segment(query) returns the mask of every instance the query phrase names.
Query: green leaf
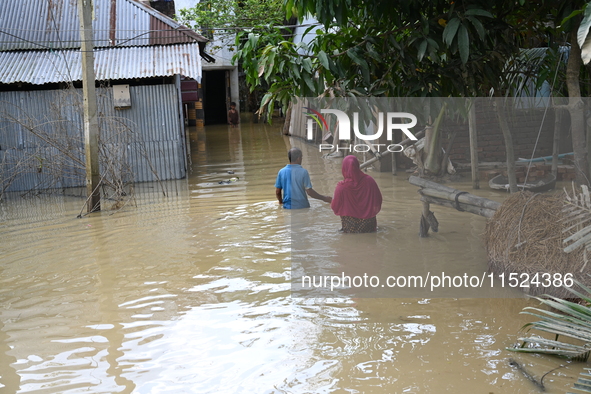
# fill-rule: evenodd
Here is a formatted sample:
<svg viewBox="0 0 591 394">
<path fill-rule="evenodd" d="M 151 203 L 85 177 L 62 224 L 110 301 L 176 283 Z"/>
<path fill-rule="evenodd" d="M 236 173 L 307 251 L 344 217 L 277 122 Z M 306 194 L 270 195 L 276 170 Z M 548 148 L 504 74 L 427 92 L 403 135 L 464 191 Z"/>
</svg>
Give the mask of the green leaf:
<svg viewBox="0 0 591 394">
<path fill-rule="evenodd" d="M 311 77 L 308 73 L 304 73 L 302 76 L 305 83 L 308 87 L 313 95 L 315 95 L 316 88 L 315 87 Z"/>
<path fill-rule="evenodd" d="M 271 100 L 273 96 L 272 93 L 266 93 L 263 97 L 260 108 L 262 108 L 266 106 Z"/>
<path fill-rule="evenodd" d="M 258 66 L 258 70 L 257 75 L 259 78 L 264 74 L 267 61 L 267 57 L 263 57 Z"/>
<path fill-rule="evenodd" d="M 492 14 L 489 12 L 485 10 L 481 9 L 470 9 L 465 12 L 466 17 L 467 16 L 482 16 L 490 18 L 494 18 Z"/>
<path fill-rule="evenodd" d="M 305 71 L 309 73 L 313 72 L 312 71 L 312 64 L 310 58 L 305 58 L 302 60 L 302 64 L 303 66 Z"/>
<path fill-rule="evenodd" d="M 346 53 L 355 63 L 361 66 L 364 62 L 366 64 L 365 60 L 359 57 L 355 51 L 354 49 L 348 49 Z"/>
<path fill-rule="evenodd" d="M 297 63 L 291 62 L 291 69 L 293 76 L 294 79 L 297 80 L 301 79 L 300 70 L 299 66 Z"/>
<path fill-rule="evenodd" d="M 274 64 L 276 53 L 275 51 L 271 51 L 267 61 L 267 65 L 266 67 L 267 69 L 264 76 L 265 79 L 268 80 L 271 74 L 274 70 Z"/>
<path fill-rule="evenodd" d="M 329 61 L 327 55 L 324 51 L 322 51 L 322 50 L 318 52 L 318 58 L 322 66 L 327 70 L 331 69 L 330 68 Z"/>
<path fill-rule="evenodd" d="M 249 33 L 248 38 L 248 43 L 252 49 L 256 48 L 259 38 L 259 36 L 253 33 Z"/>
<path fill-rule="evenodd" d="M 289 20 L 293 14 L 294 2 L 294 0 L 287 0 L 287 1 L 285 4 L 286 19 Z"/>
<path fill-rule="evenodd" d="M 463 25 L 461 25 L 458 32 L 458 47 L 462 63 L 465 64 L 467 63 L 469 56 L 469 36 L 467 28 Z"/>
<path fill-rule="evenodd" d="M 313 26 L 310 26 L 306 29 L 302 35 L 302 37 L 306 36 L 310 31 L 317 27 L 316 25 L 311 25 Z"/>
<path fill-rule="evenodd" d="M 331 66 L 331 70 L 333 74 L 334 74 L 339 78 L 345 78 L 346 74 L 344 69 L 340 61 L 337 58 L 337 61 L 332 62 Z"/>
<path fill-rule="evenodd" d="M 476 30 L 481 40 L 483 41 L 485 40 L 486 32 L 484 27 L 480 21 L 477 18 L 469 16 L 465 19 L 468 19 L 472 24 Z"/>
<path fill-rule="evenodd" d="M 383 60 L 381 55 L 375 50 L 375 46 L 371 43 L 369 41 L 366 45 L 367 52 L 371 58 L 372 58 L 378 62 L 382 62 Z"/>
<path fill-rule="evenodd" d="M 448 22 L 443 32 L 443 33 L 442 37 L 444 42 L 449 46 L 452 42 L 457 32 L 460 25 L 460 19 L 458 18 L 454 18 Z"/>
<path fill-rule="evenodd" d="M 428 42 L 427 40 L 423 40 L 419 46 L 417 57 L 419 62 L 422 61 L 428 46 Z"/>
<path fill-rule="evenodd" d="M 438 50 L 439 49 L 439 45 L 435 40 L 431 38 L 427 38 L 427 40 L 429 44 L 434 50 Z"/>
<path fill-rule="evenodd" d="M 355 63 L 359 65 L 364 79 L 366 84 L 369 84 L 370 80 L 369 70 L 369 66 L 367 62 L 362 58 L 358 56 L 356 52 L 352 49 L 348 49 L 350 50 L 347 50 L 347 54 Z"/>
<path fill-rule="evenodd" d="M 582 9 L 579 9 L 572 11 L 571 14 L 566 17 L 561 21 L 560 26 L 561 27 L 571 19 L 576 16 L 582 13 L 583 11 Z"/>
</svg>

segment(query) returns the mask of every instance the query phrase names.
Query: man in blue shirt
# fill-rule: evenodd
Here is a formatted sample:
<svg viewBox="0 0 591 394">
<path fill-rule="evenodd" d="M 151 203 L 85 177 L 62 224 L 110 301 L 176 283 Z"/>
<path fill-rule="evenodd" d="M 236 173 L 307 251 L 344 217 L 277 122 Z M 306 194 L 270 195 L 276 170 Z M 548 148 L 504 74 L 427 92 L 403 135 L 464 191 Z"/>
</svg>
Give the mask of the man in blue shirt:
<svg viewBox="0 0 591 394">
<path fill-rule="evenodd" d="M 332 201 L 332 197 L 318 194 L 312 187 L 308 171 L 301 166 L 302 160 L 302 152 L 299 148 L 295 147 L 288 150 L 288 156 L 290 163 L 280 170 L 277 177 L 275 185 L 276 189 L 276 196 L 280 204 L 287 209 L 298 209 L 310 207 L 307 196 L 329 203 Z"/>
</svg>

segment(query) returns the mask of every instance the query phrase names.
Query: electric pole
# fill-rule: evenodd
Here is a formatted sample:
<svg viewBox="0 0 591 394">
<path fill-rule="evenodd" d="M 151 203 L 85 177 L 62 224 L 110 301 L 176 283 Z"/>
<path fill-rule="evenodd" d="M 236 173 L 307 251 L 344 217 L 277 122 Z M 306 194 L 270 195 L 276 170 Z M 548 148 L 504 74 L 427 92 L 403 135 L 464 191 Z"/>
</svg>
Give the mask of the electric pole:
<svg viewBox="0 0 591 394">
<path fill-rule="evenodd" d="M 98 135 L 97 102 L 96 97 L 93 48 L 92 10 L 93 4 L 92 0 L 78 0 L 78 12 L 80 23 L 81 55 L 82 59 L 82 74 L 84 105 L 84 123 L 86 170 L 87 206 L 87 212 L 100 211 L 100 191 L 99 189 L 100 179 L 98 153 Z"/>
</svg>

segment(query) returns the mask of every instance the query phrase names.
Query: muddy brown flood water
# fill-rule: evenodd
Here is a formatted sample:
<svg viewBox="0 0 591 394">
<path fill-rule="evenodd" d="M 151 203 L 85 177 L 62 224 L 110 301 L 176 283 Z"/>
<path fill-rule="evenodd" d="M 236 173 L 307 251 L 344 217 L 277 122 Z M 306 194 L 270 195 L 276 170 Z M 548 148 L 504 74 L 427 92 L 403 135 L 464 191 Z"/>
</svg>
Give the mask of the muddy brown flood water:
<svg viewBox="0 0 591 394">
<path fill-rule="evenodd" d="M 285 164 L 289 140 L 281 135 L 278 126 L 242 124 L 238 130 L 219 125 L 190 131 L 192 170 L 187 180 L 164 183 L 169 195 L 163 198 L 158 184 L 138 185 L 136 206 L 130 204 L 118 212 L 106 211 L 77 219 L 83 201 L 77 197 L 47 196 L 8 199 L 0 204 L 0 393 L 496 393 L 534 393 L 540 391 L 507 361 L 513 356 L 536 378 L 562 364 L 567 365 L 544 378 L 549 393 L 567 392 L 584 366 L 546 357 L 517 355 L 504 350 L 516 341 L 519 328 L 530 319 L 518 313 L 533 302 L 523 298 L 470 299 L 438 298 L 292 298 L 289 216 L 275 202 L 273 185 L 277 171 Z M 435 207 L 441 231 L 424 240 L 417 235 L 421 207 L 415 187 L 406 182 L 407 174 L 392 175 L 372 172 L 384 194 L 384 206 L 378 218 L 377 242 L 387 243 L 398 264 L 442 264 L 486 270 L 486 257 L 480 237 L 485 225 L 482 217 Z M 304 167 L 309 169 L 315 190 L 330 195 L 340 177 L 340 160 L 323 160 L 313 147 L 297 141 L 293 142 L 304 149 Z M 337 230 L 340 222 L 325 203 L 312 199 L 309 226 L 319 244 L 343 243 Z M 482 189 L 478 194 L 501 199 L 501 195 Z M 218 184 L 234 176 L 240 178 L 236 183 Z M 454 186 L 469 191 L 468 182 Z"/>
</svg>

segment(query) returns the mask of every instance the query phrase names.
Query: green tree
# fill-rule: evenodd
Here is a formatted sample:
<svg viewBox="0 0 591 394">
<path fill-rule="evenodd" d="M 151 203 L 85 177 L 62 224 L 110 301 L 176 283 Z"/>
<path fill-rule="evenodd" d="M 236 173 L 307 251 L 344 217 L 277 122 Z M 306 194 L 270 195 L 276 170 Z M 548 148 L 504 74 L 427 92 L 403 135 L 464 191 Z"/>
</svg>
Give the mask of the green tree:
<svg viewBox="0 0 591 394">
<path fill-rule="evenodd" d="M 209 38 L 217 38 L 223 41 L 229 38 L 233 41 L 235 33 L 241 31 L 257 31 L 260 35 L 266 32 L 274 26 L 279 26 L 284 24 L 285 13 L 282 0 L 201 0 L 194 8 L 180 9 L 177 17 L 181 22 Z"/>
<path fill-rule="evenodd" d="M 208 48 L 209 52 L 214 53 L 223 47 L 227 47 L 231 50 L 246 43 L 245 37 L 251 34 L 255 34 L 259 37 L 267 37 L 271 38 L 278 34 L 280 38 L 284 36 L 290 36 L 292 30 L 276 27 L 290 23 L 285 18 L 285 13 L 282 0 L 202 0 L 195 7 L 188 9 L 181 9 L 177 17 L 181 22 L 199 32 L 213 41 Z M 258 96 L 267 90 L 268 86 L 263 80 L 253 84 L 249 79 L 250 94 L 246 107 L 253 103 L 258 107 Z M 251 69 L 252 65 L 248 58 L 240 58 L 237 63 L 242 67 L 244 62 L 248 79 L 248 73 L 252 73 Z M 241 37 L 235 42 L 236 36 Z"/>
<path fill-rule="evenodd" d="M 544 61 L 541 65 L 537 78 L 538 86 L 545 81 L 552 89 L 551 95 L 556 98 L 563 97 L 568 99 L 568 105 L 555 105 L 555 110 L 568 112 L 570 116 L 571 130 L 573 145 L 576 180 L 578 184 L 589 184 L 591 171 L 588 156 L 591 140 L 586 134 L 584 107 L 581 97 L 589 95 L 590 91 L 588 84 L 581 84 L 582 80 L 588 79 L 590 73 L 583 65 L 582 58 L 587 57 L 591 40 L 586 40 L 591 22 L 591 8 L 581 0 L 573 1 L 560 1 L 556 6 L 549 9 L 549 18 L 552 22 L 547 24 L 545 32 L 548 48 Z M 566 57 L 564 48 L 569 48 Z M 585 14 L 584 20 L 580 18 Z M 563 60 L 568 56 L 568 61 Z"/>
<path fill-rule="evenodd" d="M 309 29 L 314 38 L 309 45 L 297 45 L 277 34 L 265 36 L 250 32 L 239 38 L 240 47 L 234 59 L 243 61 L 251 88 L 263 84 L 270 87 L 262 103 L 262 109 L 272 110 L 273 103 L 278 100 L 285 105 L 294 96 L 397 96 L 412 97 L 455 96 L 466 97 L 495 95 L 501 97 L 512 94 L 516 74 L 523 74 L 530 62 L 522 56 L 522 48 L 550 46 L 549 52 L 558 45 L 572 44 L 573 54 L 560 85 L 569 88 L 565 96 L 580 97 L 580 57 L 577 53 L 578 47 L 572 38 L 576 36 L 577 18 L 584 10 L 582 1 L 514 0 L 412 0 L 377 0 L 369 2 L 361 0 L 286 0 L 285 9 L 288 17 L 294 15 L 301 17 L 310 13 L 321 23 Z M 575 151 L 579 183 L 588 179 L 587 152 L 580 99 L 569 106 L 573 124 L 577 125 Z M 535 77 L 541 81 L 555 75 L 551 70 L 543 68 L 535 71 Z M 512 159 L 509 138 L 506 142 L 509 163 Z"/>
<path fill-rule="evenodd" d="M 194 29 L 202 33 L 208 33 L 210 29 L 228 30 L 261 28 L 267 26 L 274 26 L 283 24 L 285 13 L 283 7 L 283 2 L 279 0 L 201 0 L 195 7 L 186 9 L 180 9 L 178 19 L 184 22 Z"/>
<path fill-rule="evenodd" d="M 460 1 L 422 0 L 414 1 L 306 0 L 289 0 L 286 4 L 287 16 L 313 14 L 323 26 L 311 27 L 310 33 L 316 34 L 310 45 L 296 46 L 288 40 L 269 40 L 264 37 L 249 37 L 249 42 L 237 54 L 237 59 L 257 59 L 251 63 L 252 84 L 268 82 L 272 98 L 281 98 L 284 90 L 290 91 L 289 96 L 332 94 L 340 96 L 354 95 L 391 96 L 487 96 L 491 88 L 501 88 L 507 82 L 506 65 L 518 52 L 524 41 L 524 31 L 543 28 L 545 12 L 542 7 L 535 7 L 533 2 L 518 2 L 506 0 L 487 1 L 469 0 Z M 292 63 L 286 68 L 280 58 Z"/>
<path fill-rule="evenodd" d="M 502 96 L 510 84 L 513 75 L 506 70 L 519 56 L 519 50 L 530 38 L 526 33 L 544 31 L 547 12 L 544 1 L 484 0 L 465 0 L 453 1 L 431 0 L 400 1 L 380 0 L 368 2 L 357 0 L 288 0 L 285 5 L 287 16 L 313 14 L 321 24 L 309 29 L 314 38 L 309 45 L 303 44 L 295 45 L 289 40 L 272 39 L 251 33 L 234 58 L 243 61 L 250 87 L 265 83 L 270 87 L 262 102 L 262 109 L 272 110 L 273 102 L 278 101 L 285 105 L 294 96 L 372 96 L 409 97 L 487 96 L 493 91 Z M 506 144 L 512 162 L 511 140 L 507 139 Z"/>
</svg>

